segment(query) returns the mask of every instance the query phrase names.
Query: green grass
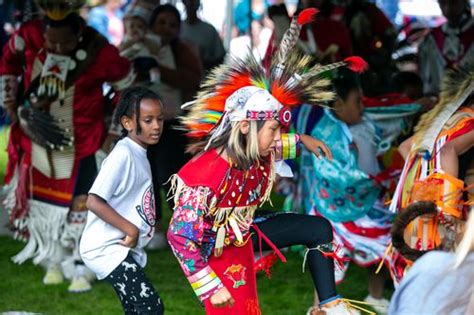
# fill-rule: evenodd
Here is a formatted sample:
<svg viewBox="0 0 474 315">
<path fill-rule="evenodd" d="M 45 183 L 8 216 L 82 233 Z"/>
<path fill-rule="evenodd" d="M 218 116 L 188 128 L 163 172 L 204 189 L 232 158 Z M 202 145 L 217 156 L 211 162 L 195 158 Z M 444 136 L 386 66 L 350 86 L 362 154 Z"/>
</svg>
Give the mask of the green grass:
<svg viewBox="0 0 474 315">
<path fill-rule="evenodd" d="M 9 128 L 0 128 L 0 185 L 4 184 L 3 183 L 4 178 L 3 177 L 4 171 L 6 168 L 8 157 L 6 151 L 6 149 L 8 141 Z"/>
<path fill-rule="evenodd" d="M 94 284 L 92 292 L 73 294 L 67 292 L 68 282 L 59 285 L 49 286 L 42 285 L 43 269 L 28 262 L 20 266 L 12 263 L 9 258 L 22 249 L 24 245 L 7 237 L 0 237 L 0 269 L 4 278 L 0 282 L 0 312 L 11 310 L 18 310 L 48 314 L 121 314 L 120 304 L 112 288 L 106 283 L 99 281 Z M 258 274 L 258 287 L 260 303 L 263 314 L 304 314 L 307 308 L 311 305 L 313 297 L 313 290 L 309 272 L 301 274 L 301 267 L 302 257 L 296 253 L 287 253 L 288 262 L 284 264 L 278 261 L 273 270 L 271 279 L 267 279 L 264 275 Z M 158 251 L 149 251 L 149 261 L 145 271 L 155 286 L 164 301 L 167 314 L 204 314 L 172 253 L 167 249 Z M 366 270 L 358 267 L 351 267 L 349 271 L 345 282 L 338 287 L 339 293 L 348 298 L 363 299 L 367 294 L 366 285 L 367 281 Z"/>
</svg>

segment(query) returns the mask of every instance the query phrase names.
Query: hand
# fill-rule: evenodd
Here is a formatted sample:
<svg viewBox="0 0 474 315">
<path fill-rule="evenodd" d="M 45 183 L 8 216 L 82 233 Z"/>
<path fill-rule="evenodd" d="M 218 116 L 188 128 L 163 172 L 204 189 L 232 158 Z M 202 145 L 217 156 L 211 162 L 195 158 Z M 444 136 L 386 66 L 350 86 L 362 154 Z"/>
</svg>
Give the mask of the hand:
<svg viewBox="0 0 474 315">
<path fill-rule="evenodd" d="M 235 302 L 230 293 L 227 289 L 226 287 L 223 287 L 220 289 L 210 297 L 210 301 L 213 307 L 220 308 L 227 306 L 231 307 L 233 306 Z"/>
<path fill-rule="evenodd" d="M 139 234 L 138 228 L 134 225 L 130 223 L 130 227 L 127 229 L 130 231 L 127 231 L 126 235 L 120 243 L 122 245 L 126 247 L 133 248 L 137 245 Z"/>
<path fill-rule="evenodd" d="M 300 134 L 300 139 L 303 144 L 307 150 L 308 150 L 314 154 L 320 159 L 324 156 L 329 160 L 332 160 L 332 154 L 330 150 L 323 142 L 312 137 L 304 134 Z"/>
</svg>

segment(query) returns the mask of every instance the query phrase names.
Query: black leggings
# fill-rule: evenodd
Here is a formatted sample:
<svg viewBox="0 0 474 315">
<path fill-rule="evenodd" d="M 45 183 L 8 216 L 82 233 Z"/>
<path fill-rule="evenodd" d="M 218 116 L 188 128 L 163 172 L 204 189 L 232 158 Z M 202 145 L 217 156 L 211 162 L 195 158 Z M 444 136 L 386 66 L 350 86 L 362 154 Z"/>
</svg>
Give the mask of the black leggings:
<svg viewBox="0 0 474 315">
<path fill-rule="evenodd" d="M 151 283 L 146 276 L 142 268 L 129 254 L 125 260 L 108 276 L 104 279 L 112 285 L 118 296 L 122 305 L 125 315 L 133 314 L 160 315 L 164 313 L 164 306 L 159 296 Z"/>
<path fill-rule="evenodd" d="M 256 220 L 257 227 L 279 248 L 284 248 L 293 245 L 304 245 L 308 248 L 313 248 L 319 245 L 332 242 L 333 236 L 332 227 L 328 220 L 324 218 L 307 215 L 290 213 L 279 213 L 281 214 L 271 215 L 262 221 Z M 324 257 L 318 250 L 312 250 L 308 252 L 307 261 L 315 287 L 321 302 L 337 295 L 335 283 L 334 266 L 333 259 Z M 252 237 L 252 241 L 255 249 L 259 249 L 259 238 L 256 232 Z M 262 250 L 269 250 L 271 249 L 267 243 L 262 240 Z"/>
</svg>

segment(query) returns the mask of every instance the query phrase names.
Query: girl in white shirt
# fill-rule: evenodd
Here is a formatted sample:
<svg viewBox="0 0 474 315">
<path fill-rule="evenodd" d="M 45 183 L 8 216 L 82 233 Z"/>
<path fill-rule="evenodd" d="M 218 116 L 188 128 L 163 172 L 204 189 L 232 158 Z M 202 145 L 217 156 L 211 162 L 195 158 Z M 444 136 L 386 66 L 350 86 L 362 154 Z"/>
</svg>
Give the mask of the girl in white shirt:
<svg viewBox="0 0 474 315">
<path fill-rule="evenodd" d="M 104 161 L 87 199 L 88 214 L 87 223 L 82 236 L 80 247 L 81 256 L 87 266 L 96 273 L 99 280 L 103 279 L 112 284 L 122 304 L 125 314 L 162 314 L 164 310 L 163 304 L 153 286 L 144 273 L 143 269 L 146 264 L 146 254 L 143 249 L 152 237 L 154 232 L 155 218 L 154 194 L 150 166 L 145 152 L 148 146 L 158 143 L 163 129 L 163 115 L 161 102 L 156 94 L 143 87 L 134 87 L 123 92 L 115 117 L 122 127 L 123 137 Z"/>
</svg>

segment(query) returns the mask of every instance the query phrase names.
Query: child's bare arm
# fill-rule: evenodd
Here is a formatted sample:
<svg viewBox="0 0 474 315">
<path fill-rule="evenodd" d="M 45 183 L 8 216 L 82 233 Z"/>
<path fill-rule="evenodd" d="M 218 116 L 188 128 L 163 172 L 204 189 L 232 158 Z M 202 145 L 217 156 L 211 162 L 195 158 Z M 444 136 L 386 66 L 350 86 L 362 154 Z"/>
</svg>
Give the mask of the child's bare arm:
<svg viewBox="0 0 474 315">
<path fill-rule="evenodd" d="M 139 234 L 138 228 L 133 224 L 123 217 L 117 212 L 101 198 L 98 196 L 93 194 L 89 194 L 86 205 L 88 209 L 98 216 L 99 218 L 123 232 L 126 235 L 124 239 L 121 244 L 128 247 L 132 248 L 136 246 Z"/>
<path fill-rule="evenodd" d="M 332 160 L 332 154 L 331 150 L 327 147 L 325 143 L 311 136 L 303 134 L 300 134 L 300 139 L 303 144 L 307 150 L 308 150 L 314 154 L 319 158 L 322 158 L 321 154 L 322 155 L 330 160 Z"/>
<path fill-rule="evenodd" d="M 460 136 L 445 144 L 440 151 L 441 159 L 441 165 L 443 170 L 449 174 L 453 176 L 458 177 L 459 169 L 459 156 L 466 152 L 471 148 L 474 147 L 474 130 Z"/>
<path fill-rule="evenodd" d="M 409 153 L 413 143 L 413 137 L 410 137 L 402 142 L 399 146 L 398 149 L 398 151 L 403 158 L 406 159 L 406 158 Z"/>
</svg>

